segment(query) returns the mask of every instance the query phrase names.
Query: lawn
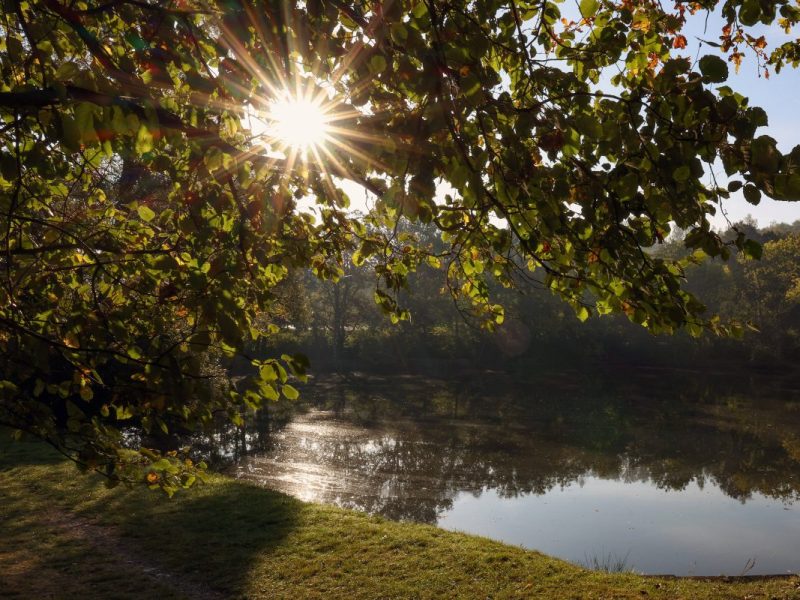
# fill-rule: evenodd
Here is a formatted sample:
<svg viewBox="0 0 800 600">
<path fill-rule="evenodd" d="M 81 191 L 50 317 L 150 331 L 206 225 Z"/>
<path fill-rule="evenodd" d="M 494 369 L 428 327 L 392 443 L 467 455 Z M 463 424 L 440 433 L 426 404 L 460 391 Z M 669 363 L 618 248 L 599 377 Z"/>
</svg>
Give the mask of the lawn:
<svg viewBox="0 0 800 600">
<path fill-rule="evenodd" d="M 800 598 L 800 578 L 737 580 L 663 578 L 593 572 L 544 555 L 478 537 L 445 531 L 432 526 L 393 522 L 351 511 L 305 502 L 220 475 L 171 499 L 143 489 L 106 489 L 98 477 L 84 475 L 39 444 L 10 442 L 4 432 L 0 434 L 0 595 L 6 598 L 293 598 L 481 598 L 766 598 Z"/>
</svg>

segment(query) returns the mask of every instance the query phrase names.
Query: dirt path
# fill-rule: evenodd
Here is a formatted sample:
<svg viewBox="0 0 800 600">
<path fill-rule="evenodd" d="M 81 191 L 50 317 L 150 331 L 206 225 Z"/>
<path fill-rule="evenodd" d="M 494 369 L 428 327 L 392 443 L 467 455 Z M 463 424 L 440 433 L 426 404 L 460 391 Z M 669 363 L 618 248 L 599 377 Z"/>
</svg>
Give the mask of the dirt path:
<svg viewBox="0 0 800 600">
<path fill-rule="evenodd" d="M 133 545 L 117 534 L 112 527 L 98 525 L 90 520 L 52 506 L 47 515 L 46 525 L 53 528 L 66 537 L 94 547 L 97 552 L 111 558 L 129 571 L 156 582 L 180 596 L 184 596 L 193 600 L 224 600 L 228 596 L 185 574 L 171 571 L 143 556 Z"/>
</svg>

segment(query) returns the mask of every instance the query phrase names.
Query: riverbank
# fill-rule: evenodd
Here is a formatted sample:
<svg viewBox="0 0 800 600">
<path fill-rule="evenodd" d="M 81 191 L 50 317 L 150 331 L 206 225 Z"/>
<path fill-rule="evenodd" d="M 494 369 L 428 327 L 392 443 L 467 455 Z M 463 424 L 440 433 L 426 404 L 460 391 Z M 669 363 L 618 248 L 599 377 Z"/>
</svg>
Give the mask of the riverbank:
<svg viewBox="0 0 800 600">
<path fill-rule="evenodd" d="M 800 577 L 738 581 L 661 578 L 593 572 L 541 554 L 429 526 L 397 523 L 351 511 L 309 503 L 223 476 L 212 476 L 208 483 L 170 499 L 146 490 L 106 489 L 98 477 L 85 476 L 37 443 L 11 443 L 0 437 L 0 588 L 6 598 L 321 598 L 753 598 L 800 598 Z"/>
</svg>

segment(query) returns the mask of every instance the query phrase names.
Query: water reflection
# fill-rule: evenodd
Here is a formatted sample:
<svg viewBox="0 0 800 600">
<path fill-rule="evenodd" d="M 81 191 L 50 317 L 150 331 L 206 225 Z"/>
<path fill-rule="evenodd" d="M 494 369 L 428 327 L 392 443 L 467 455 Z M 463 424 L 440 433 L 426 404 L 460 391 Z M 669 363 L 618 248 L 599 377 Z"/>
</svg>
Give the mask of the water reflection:
<svg viewBox="0 0 800 600">
<path fill-rule="evenodd" d="M 564 499 L 575 493 L 589 504 L 610 503 L 633 510 L 631 489 L 655 490 L 669 501 L 684 502 L 714 513 L 723 500 L 749 509 L 731 516 L 730 529 L 740 517 L 758 521 L 762 531 L 774 531 L 773 550 L 780 552 L 782 539 L 792 535 L 785 549 L 800 557 L 800 524 L 794 504 L 800 496 L 800 401 L 784 382 L 733 381 L 729 378 L 704 377 L 701 383 L 684 376 L 678 385 L 667 385 L 662 374 L 652 373 L 580 380 L 567 376 L 519 384 L 491 375 L 455 383 L 409 378 L 364 378 L 322 381 L 306 389 L 307 410 L 270 438 L 268 451 L 241 460 L 236 468 L 238 475 L 309 500 L 332 503 L 398 519 L 443 524 L 547 551 L 541 529 L 521 536 L 505 534 L 491 522 L 511 506 L 524 507 L 531 517 L 512 526 L 518 533 L 530 528 L 525 525 L 547 514 L 543 504 L 569 505 Z M 663 522 L 661 537 L 696 520 L 689 509 L 680 522 Z M 674 569 L 698 574 L 719 567 L 718 561 L 703 567 L 682 560 Z M 795 568 L 773 558 L 770 564 L 759 563 L 757 573 Z M 558 548 L 558 555 L 578 559 L 587 551 L 584 538 L 583 550 Z M 570 516 L 561 512 L 557 531 L 569 529 Z M 613 494 L 607 484 L 602 500 L 596 482 L 613 482 Z M 772 510 L 776 504 L 780 510 L 766 520 L 757 510 Z M 655 511 L 664 499 L 649 501 Z"/>
<path fill-rule="evenodd" d="M 283 400 L 281 402 L 269 404 L 257 412 L 244 414 L 245 425 L 241 427 L 231 426 L 226 418 L 208 431 L 201 431 L 179 441 L 181 446 L 190 445 L 195 458 L 205 460 L 219 470 L 223 470 L 251 455 L 269 453 L 277 436 L 291 420 L 300 407 Z"/>
</svg>

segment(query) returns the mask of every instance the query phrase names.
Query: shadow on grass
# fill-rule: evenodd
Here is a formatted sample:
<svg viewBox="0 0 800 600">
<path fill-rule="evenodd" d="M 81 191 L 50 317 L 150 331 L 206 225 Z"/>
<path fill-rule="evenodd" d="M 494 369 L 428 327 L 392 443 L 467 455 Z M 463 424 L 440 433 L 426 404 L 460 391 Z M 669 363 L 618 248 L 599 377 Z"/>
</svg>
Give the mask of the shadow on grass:
<svg viewBox="0 0 800 600">
<path fill-rule="evenodd" d="M 105 491 L 88 504 L 83 512 L 105 524 L 112 525 L 122 544 L 129 544 L 132 550 L 152 558 L 169 570 L 186 576 L 215 590 L 230 595 L 244 593 L 252 566 L 262 555 L 275 551 L 297 525 L 305 506 L 301 502 L 279 493 L 231 480 L 213 478 L 211 483 L 186 491 L 171 499 L 143 490 Z"/>
<path fill-rule="evenodd" d="M 13 438 L 11 429 L 0 426 L 0 469 L 15 467 L 25 465 L 48 465 L 62 462 L 66 459 L 54 449 L 46 444 L 28 436 L 18 441 Z"/>
<path fill-rule="evenodd" d="M 142 488 L 126 489 L 122 486 L 108 490 L 101 477 L 82 473 L 54 450 L 39 441 L 13 441 L 8 430 L 0 430 L 0 535 L 22 539 L 29 550 L 30 573 L 43 566 L 37 558 L 46 549 L 47 556 L 75 557 L 75 552 L 87 552 L 85 570 L 68 567 L 61 559 L 55 562 L 61 569 L 86 583 L 96 575 L 112 568 L 122 555 L 134 565 L 141 557 L 141 567 L 149 563 L 166 572 L 229 596 L 240 594 L 246 589 L 253 565 L 265 554 L 275 551 L 296 526 L 305 509 L 303 503 L 283 494 L 218 476 L 211 476 L 209 482 L 180 492 L 170 499 L 159 492 Z M 75 541 L 45 535 L 47 540 L 35 534 L 36 528 L 57 520 L 68 529 L 80 530 L 80 522 L 99 525 L 83 536 L 88 538 L 76 546 Z M 90 538 L 99 531 L 108 540 L 104 547 L 118 548 L 119 552 L 104 552 L 102 544 L 92 543 Z M 0 539 L 0 555 L 6 550 Z"/>
</svg>

